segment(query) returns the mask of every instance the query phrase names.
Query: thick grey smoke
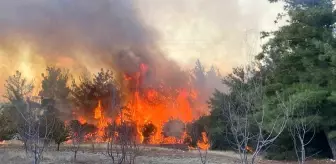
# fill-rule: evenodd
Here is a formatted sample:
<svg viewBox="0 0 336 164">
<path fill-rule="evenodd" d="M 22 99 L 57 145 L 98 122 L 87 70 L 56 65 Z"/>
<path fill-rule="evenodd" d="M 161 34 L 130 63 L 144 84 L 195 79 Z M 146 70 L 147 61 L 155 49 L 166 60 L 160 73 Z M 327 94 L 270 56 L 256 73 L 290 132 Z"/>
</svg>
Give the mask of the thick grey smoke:
<svg viewBox="0 0 336 164">
<path fill-rule="evenodd" d="M 102 67 L 108 68 L 112 68 L 119 72 L 125 72 L 134 71 L 139 68 L 139 63 L 143 63 L 147 64 L 154 74 L 160 78 L 167 81 L 176 81 L 176 77 L 184 76 L 175 63 L 166 59 L 157 47 L 156 42 L 159 39 L 157 34 L 139 18 L 137 9 L 134 0 L 100 0 L 96 1 L 88 0 L 18 0 L 14 1 L 10 0 L 1 0 L 0 5 L 0 50 L 5 51 L 12 60 L 19 60 L 23 55 L 19 53 L 15 53 L 21 43 L 28 44 L 32 52 L 29 57 L 32 61 L 32 56 L 36 55 L 43 58 L 43 61 L 47 64 L 55 64 L 66 65 L 68 61 L 71 68 L 75 66 L 80 68 L 85 67 L 92 70 L 96 70 Z M 30 67 L 37 70 L 40 63 L 35 63 Z"/>
</svg>

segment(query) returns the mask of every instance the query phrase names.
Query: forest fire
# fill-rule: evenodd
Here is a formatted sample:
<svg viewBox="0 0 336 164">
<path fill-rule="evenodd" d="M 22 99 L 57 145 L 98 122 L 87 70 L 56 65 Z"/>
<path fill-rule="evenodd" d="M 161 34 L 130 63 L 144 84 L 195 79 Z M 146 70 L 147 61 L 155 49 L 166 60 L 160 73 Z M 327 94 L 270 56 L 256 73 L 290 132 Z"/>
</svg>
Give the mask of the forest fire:
<svg viewBox="0 0 336 164">
<path fill-rule="evenodd" d="M 190 138 L 186 131 L 186 125 L 197 119 L 201 116 L 209 114 L 205 107 L 207 105 L 198 101 L 198 91 L 189 86 L 189 88 L 174 88 L 167 86 L 162 83 L 157 87 L 143 87 L 142 83 L 149 68 L 146 64 L 140 64 L 138 72 L 132 74 L 126 72 L 123 76 L 123 83 L 127 86 L 128 92 L 126 99 L 128 100 L 119 112 L 113 117 L 107 115 L 101 100 L 98 100 L 98 104 L 92 112 L 92 116 L 82 115 L 78 115 L 78 120 L 82 123 L 92 122 L 96 127 L 96 142 L 104 142 L 104 137 L 106 129 L 108 126 L 114 123 L 118 125 L 122 122 L 129 122 L 133 123 L 136 129 L 136 137 L 138 143 L 151 144 L 183 144 L 186 138 Z M 208 143 L 202 141 L 200 148 L 207 148 Z M 93 118 L 94 121 L 90 121 L 85 118 Z M 207 140 L 203 133 L 203 141 Z M 182 122 L 176 124 L 176 120 Z"/>
<path fill-rule="evenodd" d="M 105 130 L 111 122 L 112 121 L 108 121 L 103 114 L 103 109 L 101 105 L 101 101 L 99 101 L 97 106 L 94 111 L 95 113 L 94 112 L 94 117 L 98 122 L 96 126 L 97 126 L 97 138 L 98 136 L 97 141 L 99 142 L 104 141 L 103 139 L 105 132 Z"/>
<path fill-rule="evenodd" d="M 201 149 L 204 150 L 208 150 L 210 147 L 208 138 L 206 132 L 202 132 L 202 139 L 197 142 L 197 146 Z"/>
</svg>

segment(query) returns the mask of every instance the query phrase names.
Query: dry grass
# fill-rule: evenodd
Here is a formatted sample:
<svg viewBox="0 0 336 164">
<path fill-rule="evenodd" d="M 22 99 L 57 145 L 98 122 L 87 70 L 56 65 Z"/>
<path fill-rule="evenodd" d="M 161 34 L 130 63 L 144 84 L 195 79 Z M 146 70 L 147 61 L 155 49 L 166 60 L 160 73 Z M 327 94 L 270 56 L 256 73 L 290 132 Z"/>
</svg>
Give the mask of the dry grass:
<svg viewBox="0 0 336 164">
<path fill-rule="evenodd" d="M 109 159 L 104 153 L 105 148 L 106 144 L 95 144 L 95 152 L 92 153 L 91 144 L 83 144 L 77 156 L 77 160 L 75 162 L 73 159 L 73 154 L 70 150 L 71 145 L 66 144 L 61 146 L 61 152 L 55 151 L 55 146 L 52 146 L 46 150 L 43 157 L 42 164 L 67 164 L 71 163 L 78 164 L 108 164 L 112 162 Z M 166 148 L 149 146 L 140 146 L 141 154 L 136 158 L 137 164 L 201 164 L 198 151 L 186 151 Z M 21 143 L 16 141 L 12 141 L 1 145 L 0 152 L 0 164 L 32 164 L 32 159 L 25 152 L 23 148 Z M 208 164 L 233 164 L 238 163 L 238 155 L 233 152 L 208 151 Z M 294 162 L 286 162 L 268 161 L 264 160 L 258 164 L 275 164 L 296 163 Z M 332 161 L 309 161 L 308 164 L 328 163 Z"/>
<path fill-rule="evenodd" d="M 187 152 L 178 152 L 171 150 L 157 150 L 151 149 L 151 150 L 138 157 L 136 161 L 140 164 L 201 164 L 198 154 L 195 154 Z M 62 151 L 60 152 L 49 150 L 44 153 L 43 164 L 64 164 L 68 163 L 87 164 L 106 164 L 111 163 L 108 157 L 101 152 L 96 153 L 92 153 L 88 151 L 81 151 L 78 153 L 76 162 L 74 162 L 73 157 L 73 153 L 70 151 Z M 0 150 L 0 157 L 1 163 L 12 164 L 25 164 L 32 163 L 32 159 L 27 156 L 25 152 L 22 148 L 8 148 Z M 227 158 L 223 156 L 211 156 L 208 164 L 231 164 L 236 163 L 229 157 Z"/>
<path fill-rule="evenodd" d="M 67 144 L 61 145 L 61 152 L 56 151 L 54 146 L 47 149 L 44 153 L 42 163 L 45 164 L 64 164 L 68 163 L 85 164 L 107 164 L 111 162 L 104 152 L 106 144 L 95 144 L 95 152 L 92 152 L 92 144 L 83 144 L 77 156 L 77 160 L 75 162 L 73 159 L 73 152 L 70 151 L 71 145 Z M 138 164 L 201 164 L 198 152 L 196 151 L 185 151 L 159 147 L 145 146 L 140 146 L 141 153 L 136 160 Z M 25 164 L 32 163 L 32 160 L 30 156 L 26 154 L 22 146 L 22 143 L 15 141 L 11 141 L 2 145 L 0 149 L 0 163 L 9 164 Z M 233 153 L 221 153 L 209 152 L 209 164 L 234 164 L 236 160 Z"/>
</svg>

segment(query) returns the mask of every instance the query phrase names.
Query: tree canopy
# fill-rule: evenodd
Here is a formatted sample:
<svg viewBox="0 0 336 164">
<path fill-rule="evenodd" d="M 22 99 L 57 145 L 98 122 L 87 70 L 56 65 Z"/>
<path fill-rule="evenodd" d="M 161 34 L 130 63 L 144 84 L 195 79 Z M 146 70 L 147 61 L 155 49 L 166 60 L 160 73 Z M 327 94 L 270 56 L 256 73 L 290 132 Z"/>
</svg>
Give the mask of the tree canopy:
<svg viewBox="0 0 336 164">
<path fill-rule="evenodd" d="M 283 0 L 284 4 L 284 13 L 279 14 L 279 19 L 286 19 L 286 23 L 275 31 L 262 33 L 262 38 L 268 38 L 267 43 L 262 46 L 262 52 L 256 56 L 256 62 L 259 64 L 251 75 L 244 73 L 244 68 L 237 68 L 233 69 L 233 73 L 227 76 L 223 81 L 230 89 L 230 93 L 222 93 L 217 91 L 210 100 L 212 127 L 211 125 L 212 136 L 216 138 L 220 137 L 225 138 L 229 137 L 226 133 L 228 130 L 228 119 L 223 118 L 227 104 L 236 104 L 236 110 L 239 110 L 242 103 L 236 99 L 237 86 L 247 91 L 255 78 L 261 78 L 263 91 L 262 108 L 266 110 L 266 115 L 270 118 L 274 118 L 288 110 L 288 117 L 287 128 L 299 123 L 314 121 L 313 123 L 319 136 L 323 135 L 327 138 L 329 146 L 335 159 L 336 157 L 336 124 L 335 120 L 336 116 L 336 54 L 336 41 L 335 34 L 336 14 L 332 0 Z M 288 139 L 289 133 L 287 130 L 280 138 L 279 144 L 284 140 Z M 269 124 L 272 124 L 275 120 L 269 119 Z M 262 106 L 254 106 L 256 111 Z M 281 0 L 270 0 L 270 2 L 277 2 Z M 244 96 L 248 96 L 249 92 L 244 92 Z M 266 125 L 264 129 L 267 133 L 268 129 Z M 218 139 L 213 141 L 224 142 Z"/>
</svg>

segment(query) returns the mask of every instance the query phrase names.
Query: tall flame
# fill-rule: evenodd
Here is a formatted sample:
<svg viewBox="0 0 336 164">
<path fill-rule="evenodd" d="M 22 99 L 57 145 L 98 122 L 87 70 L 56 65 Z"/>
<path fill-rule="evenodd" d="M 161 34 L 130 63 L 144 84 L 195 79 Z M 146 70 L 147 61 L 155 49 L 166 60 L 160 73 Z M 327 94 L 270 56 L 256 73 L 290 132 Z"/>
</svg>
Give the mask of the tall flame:
<svg viewBox="0 0 336 164">
<path fill-rule="evenodd" d="M 201 103 L 197 101 L 198 95 L 198 91 L 191 88 L 174 88 L 167 86 L 162 83 L 157 88 L 151 87 L 145 87 L 142 85 L 144 77 L 150 68 L 145 64 L 140 64 L 138 72 L 131 74 L 124 74 L 124 82 L 129 91 L 129 92 L 125 106 L 116 117 L 112 118 L 108 117 L 105 112 L 101 100 L 99 100 L 97 106 L 93 111 L 92 116 L 83 116 L 79 117 L 80 123 L 85 123 L 88 121 L 84 118 L 92 117 L 97 128 L 97 141 L 102 142 L 105 131 L 109 124 L 113 122 L 120 126 L 122 121 L 131 122 L 136 126 L 137 140 L 139 143 L 143 143 L 145 139 L 144 133 L 145 126 L 150 124 L 155 127 L 155 131 L 153 131 L 149 138 L 146 138 L 146 143 L 153 144 L 160 144 L 164 143 L 169 144 L 182 144 L 187 137 L 189 137 L 186 132 L 185 125 L 197 119 L 201 116 L 207 114 L 206 110 L 197 109 L 205 107 L 205 103 Z M 178 127 L 171 127 L 172 129 L 179 128 L 180 132 L 177 134 L 181 136 L 166 136 L 164 128 L 169 120 L 179 120 L 185 124 Z M 203 137 L 203 141 L 199 143 L 204 149 L 208 143 L 206 135 L 202 133 Z"/>
<path fill-rule="evenodd" d="M 197 146 L 202 150 L 208 150 L 210 147 L 209 141 L 207 136 L 206 132 L 202 132 L 201 135 L 202 133 L 202 139 L 197 142 Z"/>
<path fill-rule="evenodd" d="M 105 130 L 109 123 L 107 119 L 105 119 L 105 117 L 103 113 L 103 109 L 101 104 L 101 100 L 98 101 L 98 106 L 95 108 L 94 113 L 94 118 L 98 121 L 97 126 L 97 138 L 98 136 L 97 140 L 100 142 L 104 141 L 103 140 L 104 134 L 105 134 Z"/>
</svg>

